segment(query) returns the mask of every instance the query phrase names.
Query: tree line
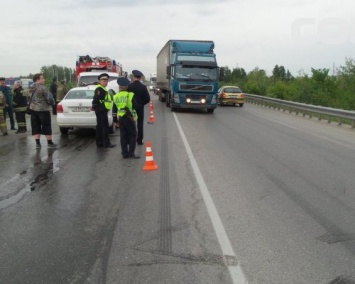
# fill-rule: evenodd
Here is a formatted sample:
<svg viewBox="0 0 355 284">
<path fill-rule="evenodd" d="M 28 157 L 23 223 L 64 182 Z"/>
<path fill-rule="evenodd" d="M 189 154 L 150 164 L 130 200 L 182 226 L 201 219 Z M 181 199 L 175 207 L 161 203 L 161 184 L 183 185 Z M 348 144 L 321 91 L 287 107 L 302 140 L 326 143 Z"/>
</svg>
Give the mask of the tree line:
<svg viewBox="0 0 355 284">
<path fill-rule="evenodd" d="M 348 110 L 355 110 L 355 60 L 351 58 L 346 58 L 344 66 L 337 67 L 333 75 L 329 74 L 330 70 L 326 68 L 318 69 L 311 68 L 311 74 L 307 75 L 301 70 L 297 76 L 294 76 L 283 66 L 276 65 L 273 70 L 270 76 L 267 75 L 266 71 L 257 67 L 248 73 L 242 68 L 237 67 L 231 70 L 227 66 L 219 68 L 219 72 L 220 86 L 227 85 L 237 85 L 246 93 L 248 93 L 309 104 Z"/>
<path fill-rule="evenodd" d="M 227 85 L 237 85 L 246 93 L 254 94 L 309 104 L 348 110 L 355 110 L 355 60 L 351 58 L 345 58 L 345 65 L 337 68 L 333 74 L 329 74 L 330 69 L 325 68 L 319 69 L 311 68 L 311 74 L 307 75 L 303 71 L 299 71 L 298 75 L 294 76 L 283 66 L 275 65 L 271 75 L 269 77 L 266 71 L 257 67 L 248 73 L 242 68 L 238 67 L 231 69 L 227 66 L 219 67 L 219 80 L 220 86 Z M 42 66 L 40 71 L 44 76 L 47 85 L 49 86 L 54 76 L 59 81 L 65 79 L 68 88 L 75 87 L 75 69 L 54 65 Z M 34 74 L 30 74 L 26 77 L 32 78 Z"/>
<path fill-rule="evenodd" d="M 76 86 L 75 77 L 75 69 L 56 65 L 52 65 L 42 66 L 42 67 L 39 73 L 42 73 L 44 77 L 45 81 L 45 85 L 48 86 L 50 85 L 54 77 L 58 80 L 57 81 L 65 80 L 67 88 L 71 88 L 75 86 Z M 34 74 L 31 73 L 27 76 L 20 76 L 20 78 L 33 78 Z"/>
</svg>

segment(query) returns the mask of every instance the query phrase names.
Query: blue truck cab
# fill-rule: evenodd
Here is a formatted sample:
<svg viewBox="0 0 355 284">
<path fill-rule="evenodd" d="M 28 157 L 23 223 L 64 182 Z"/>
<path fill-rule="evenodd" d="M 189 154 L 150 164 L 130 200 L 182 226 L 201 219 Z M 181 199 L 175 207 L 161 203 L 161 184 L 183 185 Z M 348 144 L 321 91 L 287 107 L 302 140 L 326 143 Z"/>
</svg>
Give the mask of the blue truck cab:
<svg viewBox="0 0 355 284">
<path fill-rule="evenodd" d="M 218 103 L 217 93 L 218 89 L 218 69 L 213 41 L 187 40 L 169 40 L 158 54 L 157 59 L 157 93 L 160 101 L 166 102 L 166 106 L 170 107 L 172 111 L 180 108 L 201 109 L 206 109 L 208 113 L 213 113 Z"/>
</svg>

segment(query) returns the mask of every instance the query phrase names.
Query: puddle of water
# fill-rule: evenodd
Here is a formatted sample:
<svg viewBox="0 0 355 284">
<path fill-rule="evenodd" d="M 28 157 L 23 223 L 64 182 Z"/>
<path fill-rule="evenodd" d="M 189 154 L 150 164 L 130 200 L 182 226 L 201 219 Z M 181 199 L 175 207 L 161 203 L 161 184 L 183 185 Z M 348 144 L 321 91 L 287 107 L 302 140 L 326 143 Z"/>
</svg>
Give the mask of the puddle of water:
<svg viewBox="0 0 355 284">
<path fill-rule="evenodd" d="M 17 194 L 10 197 L 1 201 L 0 202 L 0 210 L 4 209 L 10 206 L 15 204 L 23 198 L 27 193 L 31 192 L 30 188 L 29 186 L 25 186 L 24 188 L 20 190 Z"/>
</svg>

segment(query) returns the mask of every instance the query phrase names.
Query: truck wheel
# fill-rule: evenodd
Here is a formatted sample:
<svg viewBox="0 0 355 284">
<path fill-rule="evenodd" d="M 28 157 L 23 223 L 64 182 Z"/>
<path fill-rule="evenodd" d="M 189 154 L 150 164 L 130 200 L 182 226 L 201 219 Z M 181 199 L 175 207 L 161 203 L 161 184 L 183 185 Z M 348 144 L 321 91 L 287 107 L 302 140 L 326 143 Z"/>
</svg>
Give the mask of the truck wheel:
<svg viewBox="0 0 355 284">
<path fill-rule="evenodd" d="M 242 103 L 238 105 L 241 107 L 243 107 L 244 103 Z"/>
<path fill-rule="evenodd" d="M 165 98 L 164 100 L 162 96 L 162 92 L 160 89 L 158 92 L 159 101 L 164 102 L 165 100 Z"/>
<path fill-rule="evenodd" d="M 61 127 L 58 129 L 60 129 L 60 133 L 64 135 L 68 134 L 69 128 L 65 128 Z"/>
<path fill-rule="evenodd" d="M 209 113 L 213 113 L 214 112 L 214 108 L 208 108 L 207 111 Z"/>
</svg>

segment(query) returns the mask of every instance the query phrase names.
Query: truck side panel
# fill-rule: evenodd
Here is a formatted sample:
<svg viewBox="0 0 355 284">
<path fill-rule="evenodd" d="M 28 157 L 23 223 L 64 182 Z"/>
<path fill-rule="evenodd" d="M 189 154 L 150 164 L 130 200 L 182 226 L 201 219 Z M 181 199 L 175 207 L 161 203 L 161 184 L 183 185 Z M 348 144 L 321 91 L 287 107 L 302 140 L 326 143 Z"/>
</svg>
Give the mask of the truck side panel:
<svg viewBox="0 0 355 284">
<path fill-rule="evenodd" d="M 170 42 L 168 42 L 163 48 L 160 52 L 157 57 L 157 88 L 168 90 L 169 88 L 169 79 L 166 78 L 167 72 L 166 74 L 166 69 L 170 64 Z"/>
</svg>

